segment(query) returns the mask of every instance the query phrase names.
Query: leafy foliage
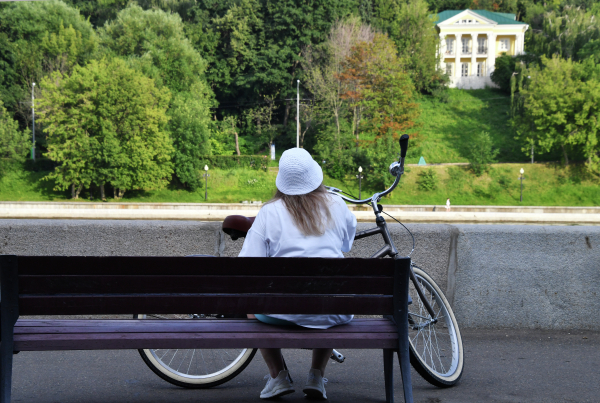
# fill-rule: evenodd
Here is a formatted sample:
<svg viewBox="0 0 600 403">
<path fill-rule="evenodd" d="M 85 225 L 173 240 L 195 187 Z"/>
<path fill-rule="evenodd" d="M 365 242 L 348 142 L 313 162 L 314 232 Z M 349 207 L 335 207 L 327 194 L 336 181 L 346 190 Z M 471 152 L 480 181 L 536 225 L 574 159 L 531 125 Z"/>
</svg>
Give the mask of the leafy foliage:
<svg viewBox="0 0 600 403">
<path fill-rule="evenodd" d="M 494 162 L 500 150 L 494 148 L 493 142 L 489 133 L 487 132 L 481 132 L 473 138 L 469 147 L 468 158 L 471 165 L 471 168 L 476 175 L 480 176 L 489 169 L 490 164 Z"/>
<path fill-rule="evenodd" d="M 1 101 L 0 102 L 0 175 L 2 175 L 3 171 L 10 165 L 16 162 L 22 162 L 25 158 L 26 153 L 30 146 L 29 135 L 19 130 L 17 122 L 9 116 Z"/>
<path fill-rule="evenodd" d="M 377 18 L 374 25 L 384 30 L 396 44 L 399 58 L 404 61 L 405 71 L 409 73 L 417 91 L 426 91 L 430 92 L 441 85 L 445 84 L 444 74 L 439 70 L 439 54 L 438 49 L 440 39 L 430 15 L 427 2 L 423 0 L 377 0 Z"/>
<path fill-rule="evenodd" d="M 55 180 L 57 189 L 64 189 L 70 186 L 80 189 L 93 183 L 100 186 L 108 183 L 118 190 L 116 197 L 122 197 L 126 189 L 157 189 L 167 185 L 172 169 L 171 156 L 173 152 L 172 142 L 164 128 L 168 120 L 166 112 L 170 96 L 168 89 L 157 89 L 152 80 L 131 69 L 120 59 L 90 63 L 85 67 L 76 67 L 70 77 L 56 72 L 42 82 L 43 98 L 39 101 L 41 120 L 45 125 L 48 138 L 48 150 L 47 157 L 60 164 L 47 178 Z"/>
<path fill-rule="evenodd" d="M 598 139 L 600 108 L 600 82 L 597 77 L 587 76 L 584 65 L 556 57 L 550 59 L 542 58 L 543 67 L 536 66 L 528 70 L 531 79 L 524 84 L 518 100 L 521 104 L 520 110 L 513 120 L 520 138 L 527 144 L 535 144 L 541 152 L 548 152 L 559 147 L 563 152 L 565 165 L 569 163 L 568 146 L 575 147 L 573 151 L 581 153 L 590 172 L 599 173 L 600 163 Z"/>
<path fill-rule="evenodd" d="M 198 173 L 200 167 L 199 156 L 211 153 L 209 140 L 211 131 L 210 112 L 213 95 L 203 79 L 206 67 L 206 63 L 185 36 L 183 23 L 177 14 L 169 14 L 161 10 L 145 10 L 133 4 L 116 14 L 116 19 L 107 23 L 100 31 L 101 42 L 113 56 L 127 57 L 130 65 L 154 80 L 158 87 L 167 86 L 174 95 L 168 112 L 170 119 L 168 129 L 171 134 L 175 151 L 173 159 L 176 174 L 181 183 L 193 190 L 200 185 Z"/>
<path fill-rule="evenodd" d="M 418 173 L 419 179 L 417 183 L 419 189 L 425 191 L 432 191 L 436 189 L 438 185 L 438 176 L 435 170 L 431 169 L 426 169 Z"/>
</svg>

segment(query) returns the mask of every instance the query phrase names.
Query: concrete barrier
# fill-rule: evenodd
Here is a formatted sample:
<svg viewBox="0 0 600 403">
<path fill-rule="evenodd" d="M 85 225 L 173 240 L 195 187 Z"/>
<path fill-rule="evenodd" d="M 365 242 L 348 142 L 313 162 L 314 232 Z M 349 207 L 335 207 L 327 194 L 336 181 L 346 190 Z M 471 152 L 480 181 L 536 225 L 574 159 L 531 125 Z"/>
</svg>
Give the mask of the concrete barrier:
<svg viewBox="0 0 600 403">
<path fill-rule="evenodd" d="M 460 225 L 430 224 L 408 224 L 416 239 L 416 249 L 412 256 L 414 261 L 433 277 L 446 292 L 461 326 L 488 328 L 498 327 L 554 329 L 600 329 L 600 227 L 588 226 Z M 241 248 L 243 240 L 233 241 L 222 232 L 219 222 L 180 221 L 90 220 L 0 220 L 0 254 L 38 255 L 137 256 L 182 256 L 190 254 L 207 254 L 221 256 L 236 256 Z M 371 237 L 357 241 L 348 256 L 367 257 L 381 247 L 381 238 Z M 394 241 L 403 254 L 409 253 L 412 247 L 412 239 L 405 229 L 397 224 L 388 224 Z M 368 228 L 374 225 L 360 223 L 359 230 Z"/>
</svg>

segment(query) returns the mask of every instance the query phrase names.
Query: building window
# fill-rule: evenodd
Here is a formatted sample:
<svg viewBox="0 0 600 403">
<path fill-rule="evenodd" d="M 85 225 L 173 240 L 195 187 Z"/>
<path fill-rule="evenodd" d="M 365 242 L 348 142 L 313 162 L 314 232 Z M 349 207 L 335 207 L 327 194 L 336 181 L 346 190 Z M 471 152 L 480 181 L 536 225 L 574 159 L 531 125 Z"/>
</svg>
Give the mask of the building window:
<svg viewBox="0 0 600 403">
<path fill-rule="evenodd" d="M 510 47 L 510 40 L 508 39 L 502 39 L 498 42 L 500 42 L 500 51 L 509 51 Z"/>
<path fill-rule="evenodd" d="M 470 53 L 469 45 L 469 41 L 471 41 L 467 38 L 462 38 L 462 53 Z"/>
<path fill-rule="evenodd" d="M 486 38 L 478 38 L 478 52 L 479 54 L 483 54 L 487 53 Z"/>
<path fill-rule="evenodd" d="M 451 77 L 453 74 L 452 75 L 453 67 L 452 69 L 453 65 L 452 63 L 446 63 L 446 74 Z"/>
<path fill-rule="evenodd" d="M 468 63 L 462 63 L 461 70 L 461 76 L 464 77 L 468 76 Z"/>
<path fill-rule="evenodd" d="M 483 77 L 484 75 L 484 64 L 482 62 L 478 62 L 480 63 L 477 63 L 477 76 L 479 77 Z"/>
<path fill-rule="evenodd" d="M 448 54 L 450 55 L 454 54 L 454 39 L 446 39 L 446 54 Z"/>
</svg>

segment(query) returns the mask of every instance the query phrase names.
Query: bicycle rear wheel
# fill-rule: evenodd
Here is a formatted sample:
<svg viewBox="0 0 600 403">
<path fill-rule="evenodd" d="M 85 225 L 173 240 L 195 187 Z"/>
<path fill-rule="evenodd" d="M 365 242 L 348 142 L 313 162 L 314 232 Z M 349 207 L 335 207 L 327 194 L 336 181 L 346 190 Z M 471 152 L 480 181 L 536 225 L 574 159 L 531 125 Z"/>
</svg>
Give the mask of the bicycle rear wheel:
<svg viewBox="0 0 600 403">
<path fill-rule="evenodd" d="M 461 336 L 456 319 L 448 302 L 440 288 L 430 276 L 417 266 L 413 266 L 415 277 L 425 297 L 429 302 L 435 313 L 435 318 L 431 317 L 425 307 L 412 281 L 409 286 L 409 293 L 412 299 L 408 312 L 409 324 L 410 360 L 413 367 L 426 381 L 438 387 L 449 387 L 455 385 L 462 375 L 464 364 L 464 356 Z M 436 323 L 432 319 L 437 319 Z"/>
<path fill-rule="evenodd" d="M 138 349 L 143 360 L 154 373 L 166 381 L 178 386 L 188 388 L 210 388 L 229 381 L 242 372 L 251 361 L 256 353 L 257 349 L 247 349 Z M 199 315 L 195 314 L 181 315 L 135 314 L 133 319 L 158 320 L 182 319 L 197 320 L 219 320 L 218 315 Z"/>
</svg>

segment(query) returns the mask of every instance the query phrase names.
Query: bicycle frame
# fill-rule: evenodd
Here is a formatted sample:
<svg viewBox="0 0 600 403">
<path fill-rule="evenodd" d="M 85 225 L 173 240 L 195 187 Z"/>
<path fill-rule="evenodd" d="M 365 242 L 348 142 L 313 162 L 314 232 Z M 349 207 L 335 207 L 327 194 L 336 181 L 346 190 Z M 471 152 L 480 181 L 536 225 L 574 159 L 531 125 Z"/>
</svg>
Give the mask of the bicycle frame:
<svg viewBox="0 0 600 403">
<path fill-rule="evenodd" d="M 326 187 L 330 193 L 339 196 L 344 200 L 354 204 L 370 204 L 376 217 L 376 223 L 377 227 L 359 232 L 355 234 L 355 240 L 372 236 L 378 234 L 382 235 L 384 242 L 384 246 L 372 255 L 371 258 L 383 258 L 388 256 L 394 259 L 400 258 L 400 254 L 394 244 L 385 220 L 381 215 L 383 208 L 378 205 L 378 201 L 384 196 L 390 193 L 398 184 L 404 172 L 404 162 L 405 148 L 399 161 L 392 163 L 389 170 L 391 174 L 395 174 L 396 177 L 394 182 L 388 189 L 383 192 L 375 194 L 370 198 L 359 200 L 351 199 L 341 194 L 341 190 L 331 187 Z M 430 303 L 425 296 L 419 285 L 412 268 L 413 265 L 411 261 L 410 271 L 409 275 L 421 300 L 432 319 L 431 323 L 436 323 L 437 319 L 434 311 Z"/>
</svg>

